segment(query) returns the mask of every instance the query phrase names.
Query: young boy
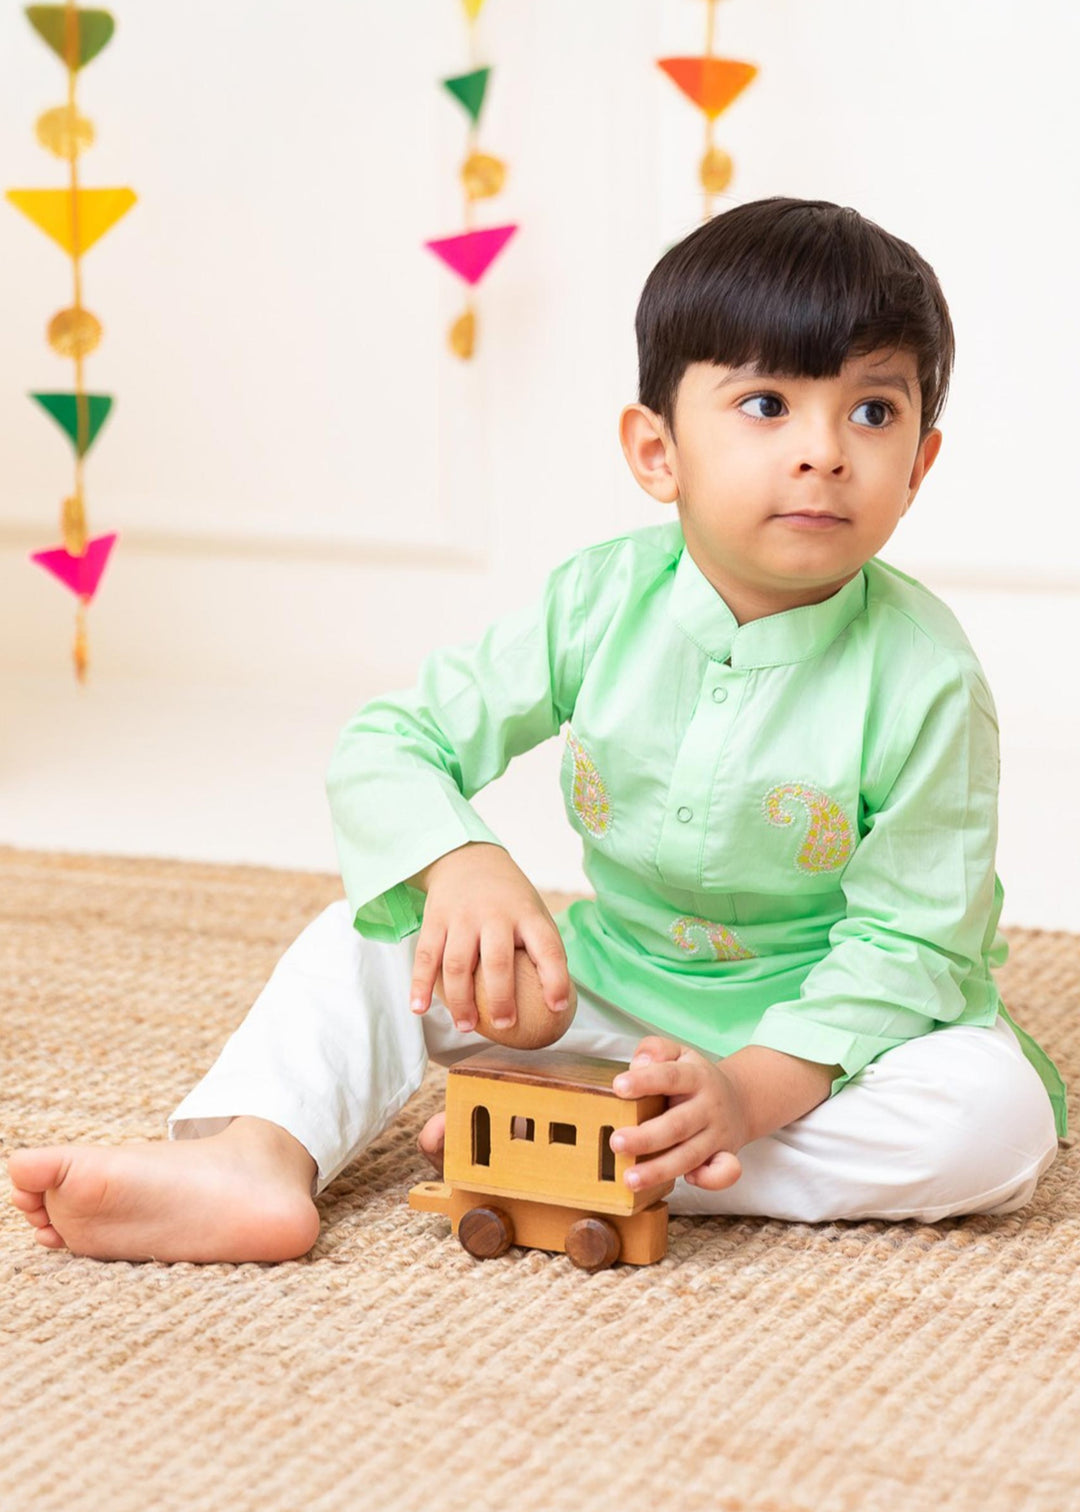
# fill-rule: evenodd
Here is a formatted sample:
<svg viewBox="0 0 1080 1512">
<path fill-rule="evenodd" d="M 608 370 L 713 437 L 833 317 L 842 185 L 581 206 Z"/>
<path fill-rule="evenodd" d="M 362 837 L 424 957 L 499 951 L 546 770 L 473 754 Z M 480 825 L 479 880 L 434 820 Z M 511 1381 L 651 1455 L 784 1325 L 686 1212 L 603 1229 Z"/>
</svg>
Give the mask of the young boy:
<svg viewBox="0 0 1080 1512">
<path fill-rule="evenodd" d="M 979 663 L 951 612 L 924 587 L 877 559 L 936 459 L 954 341 L 935 273 L 912 248 L 854 212 L 829 203 L 773 198 L 729 209 L 671 248 L 648 278 L 637 313 L 641 392 L 620 418 L 622 447 L 637 482 L 679 517 L 578 552 L 551 572 L 539 603 L 501 618 L 476 644 L 430 655 L 414 689 L 370 701 L 342 732 L 327 783 L 348 901 L 330 906 L 293 944 L 216 1064 L 169 1119 L 170 1142 L 20 1151 L 9 1159 L 15 1199 L 45 1245 L 97 1256 L 212 1261 L 275 1260 L 305 1253 L 319 1233 L 314 1197 L 379 1134 L 420 1086 L 430 1056 L 446 1066 L 480 1049 L 472 975 L 482 962 L 494 1018 L 514 1015 L 514 947 L 528 950 L 552 1013 L 576 986 L 579 1007 L 559 1047 L 634 1063 L 616 1091 L 667 1094 L 667 1112 L 611 1140 L 638 1159 L 627 1180 L 674 1181 L 672 1213 L 753 1214 L 805 1222 L 1011 1212 L 1028 1202 L 1065 1132 L 1064 1089 L 1054 1064 L 1005 1014 L 990 969 L 1005 959 L 995 861 L 998 753 L 995 709 Z M 555 918 L 468 801 L 515 757 L 568 724 L 561 789 L 595 894 Z M 420 1144 L 437 1161 L 442 1118 L 432 1119 Z"/>
</svg>

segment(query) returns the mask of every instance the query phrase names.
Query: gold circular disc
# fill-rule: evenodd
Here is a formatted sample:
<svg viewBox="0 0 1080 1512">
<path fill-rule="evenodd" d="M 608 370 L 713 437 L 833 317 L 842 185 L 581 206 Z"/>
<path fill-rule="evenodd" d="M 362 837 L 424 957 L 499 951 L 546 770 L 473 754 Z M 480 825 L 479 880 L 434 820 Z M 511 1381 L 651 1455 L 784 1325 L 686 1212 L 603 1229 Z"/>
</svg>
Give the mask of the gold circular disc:
<svg viewBox="0 0 1080 1512">
<path fill-rule="evenodd" d="M 82 357 L 90 353 L 99 345 L 103 332 L 101 324 L 90 312 L 78 307 L 72 307 L 61 311 L 50 321 L 47 331 L 49 344 L 57 354 L 66 357 Z"/>
<path fill-rule="evenodd" d="M 713 146 L 708 149 L 701 160 L 700 169 L 700 180 L 707 193 L 716 194 L 723 192 L 731 182 L 734 170 L 733 160 L 727 152 L 720 148 Z"/>
<path fill-rule="evenodd" d="M 450 348 L 460 359 L 468 359 L 472 357 L 475 345 L 476 323 L 472 310 L 468 310 L 454 322 L 450 330 L 448 340 Z"/>
<path fill-rule="evenodd" d="M 39 143 L 56 156 L 69 161 L 76 159 L 81 152 L 93 145 L 95 138 L 94 126 L 87 118 L 80 116 L 74 107 L 66 105 L 51 109 L 40 116 L 36 124 L 36 133 Z"/>
<path fill-rule="evenodd" d="M 473 201 L 493 196 L 499 193 L 505 181 L 507 169 L 504 162 L 493 156 L 479 152 L 472 152 L 461 168 L 461 176 L 468 197 Z"/>
</svg>

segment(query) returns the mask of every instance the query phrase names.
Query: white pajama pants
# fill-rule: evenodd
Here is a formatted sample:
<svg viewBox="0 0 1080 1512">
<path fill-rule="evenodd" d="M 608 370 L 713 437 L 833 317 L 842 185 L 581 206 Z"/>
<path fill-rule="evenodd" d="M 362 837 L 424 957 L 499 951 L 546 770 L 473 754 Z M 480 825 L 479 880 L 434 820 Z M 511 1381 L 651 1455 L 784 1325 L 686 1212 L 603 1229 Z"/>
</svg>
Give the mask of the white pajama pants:
<svg viewBox="0 0 1080 1512">
<path fill-rule="evenodd" d="M 868 1065 L 837 1094 L 794 1122 L 741 1148 L 742 1175 L 734 1185 L 717 1193 L 678 1180 L 667 1200 L 671 1214 L 751 1215 L 800 1222 L 871 1219 L 931 1222 L 958 1214 L 1011 1212 L 1027 1204 L 1058 1149 L 1052 1106 L 1041 1081 L 1001 1016 L 993 1027 L 949 1026 L 902 1044 Z M 259 997 L 210 1070 L 168 1119 L 169 1138 L 201 1137 L 221 1131 L 234 1116 L 255 1115 L 285 1128 L 316 1161 L 315 1196 L 383 1132 L 421 1085 L 430 1059 L 446 1067 L 490 1045 L 479 1033 L 458 1033 L 446 1006 L 436 997 L 425 1015 L 413 1015 L 408 1003 L 418 932 L 395 944 L 370 941 L 355 932 L 345 900 L 330 905 L 286 951 Z M 558 1048 L 628 1062 L 642 1037 L 660 1031 L 579 988 L 577 1012 Z"/>
</svg>

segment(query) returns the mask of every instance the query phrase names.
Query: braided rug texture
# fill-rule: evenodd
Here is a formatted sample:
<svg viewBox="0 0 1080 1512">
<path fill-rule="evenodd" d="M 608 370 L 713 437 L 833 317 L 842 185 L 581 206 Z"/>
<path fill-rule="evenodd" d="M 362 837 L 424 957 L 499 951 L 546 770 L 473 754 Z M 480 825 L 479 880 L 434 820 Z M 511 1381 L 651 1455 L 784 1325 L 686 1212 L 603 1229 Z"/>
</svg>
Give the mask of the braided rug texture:
<svg viewBox="0 0 1080 1512">
<path fill-rule="evenodd" d="M 437 1066 L 388 1132 L 319 1198 L 323 1232 L 308 1257 L 284 1264 L 212 1265 L 102 1262 L 44 1249 L 0 1192 L 0 1507 L 6 1512 L 500 1512 L 653 1512 L 1067 1512 L 1080 1507 L 1080 1222 L 1075 1149 L 1063 1147 L 1027 1210 L 1001 1218 L 804 1225 L 757 1219 L 672 1218 L 668 1257 L 652 1268 L 618 1267 L 589 1277 L 564 1257 L 516 1249 L 497 1261 L 472 1260 L 440 1217 L 408 1209 L 407 1188 L 431 1173 L 414 1145 L 421 1125 L 441 1105 L 447 1072 Z M 243 867 L 0 851 L 0 1152 L 49 1142 L 163 1139 L 166 1115 L 209 1066 L 291 940 L 341 889 L 336 877 Z M 1080 1087 L 1080 937 L 1013 929 L 1011 961 L 999 976 L 1006 1002 Z"/>
</svg>

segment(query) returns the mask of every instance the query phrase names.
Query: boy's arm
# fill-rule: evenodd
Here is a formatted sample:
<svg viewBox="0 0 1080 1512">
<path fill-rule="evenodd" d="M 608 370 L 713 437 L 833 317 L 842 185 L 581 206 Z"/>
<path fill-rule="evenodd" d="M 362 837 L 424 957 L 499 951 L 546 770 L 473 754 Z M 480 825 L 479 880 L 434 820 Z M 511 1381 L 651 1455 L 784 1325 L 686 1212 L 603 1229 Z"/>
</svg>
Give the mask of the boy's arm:
<svg viewBox="0 0 1080 1512">
<path fill-rule="evenodd" d="M 513 757 L 555 735 L 572 711 L 581 679 L 585 645 L 585 599 L 578 556 L 552 571 L 538 600 L 495 621 L 475 643 L 436 649 L 423 661 L 415 687 L 370 699 L 341 732 L 327 774 L 327 790 L 342 876 L 357 929 L 372 938 L 395 941 L 419 929 L 425 905 L 425 888 L 411 884 L 438 858 L 469 843 L 501 844 L 468 800 L 503 772 Z"/>
<path fill-rule="evenodd" d="M 771 1005 L 755 1028 L 751 1044 L 843 1069 L 842 1085 L 882 1052 L 952 1021 L 993 1023 L 999 999 L 987 966 L 1000 910 L 1000 890 L 995 871 L 999 763 L 996 717 L 990 695 L 976 667 L 942 657 L 913 689 L 899 690 L 879 706 L 892 714 L 891 726 L 868 753 L 859 841 L 839 880 L 847 910 L 829 932 L 829 951 L 805 976 L 797 999 Z"/>
<path fill-rule="evenodd" d="M 829 1098 L 832 1081 L 844 1074 L 839 1065 L 827 1066 L 752 1043 L 720 1061 L 725 1074 L 735 1086 L 741 1104 L 747 1143 L 766 1136 L 800 1118 Z"/>
</svg>

